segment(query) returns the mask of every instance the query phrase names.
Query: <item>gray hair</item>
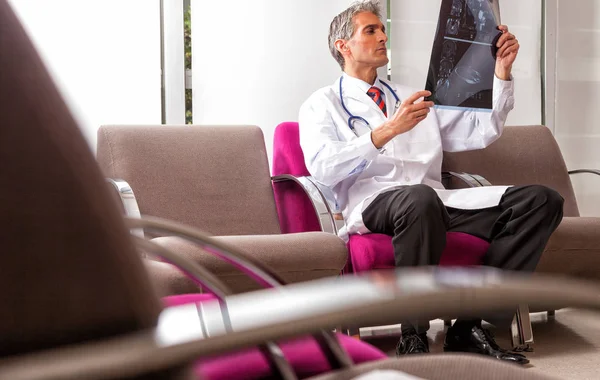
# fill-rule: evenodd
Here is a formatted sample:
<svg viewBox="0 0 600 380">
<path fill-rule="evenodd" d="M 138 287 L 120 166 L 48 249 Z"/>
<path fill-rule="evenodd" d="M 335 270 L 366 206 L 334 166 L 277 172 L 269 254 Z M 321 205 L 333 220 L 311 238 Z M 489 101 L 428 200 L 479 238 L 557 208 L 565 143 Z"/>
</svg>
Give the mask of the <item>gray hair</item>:
<svg viewBox="0 0 600 380">
<path fill-rule="evenodd" d="M 382 18 L 380 4 L 379 0 L 364 0 L 354 2 L 349 7 L 334 18 L 330 25 L 330 30 L 328 39 L 330 52 L 335 59 L 339 64 L 343 70 L 345 65 L 345 61 L 341 53 L 335 48 L 335 42 L 339 39 L 349 40 L 355 34 L 355 25 L 353 20 L 356 15 L 363 12 L 369 12 L 375 14 L 380 19 Z"/>
</svg>

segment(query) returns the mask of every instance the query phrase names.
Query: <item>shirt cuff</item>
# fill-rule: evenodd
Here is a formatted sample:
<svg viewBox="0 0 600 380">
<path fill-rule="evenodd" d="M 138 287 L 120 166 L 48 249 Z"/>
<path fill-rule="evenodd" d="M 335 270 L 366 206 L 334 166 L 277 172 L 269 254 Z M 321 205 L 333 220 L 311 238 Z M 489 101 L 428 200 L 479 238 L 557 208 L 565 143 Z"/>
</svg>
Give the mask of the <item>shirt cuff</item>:
<svg viewBox="0 0 600 380">
<path fill-rule="evenodd" d="M 503 80 L 494 75 L 493 91 L 497 95 L 504 93 L 508 93 L 512 94 L 514 91 L 514 82 L 512 74 L 511 75 L 509 79 L 510 80 Z"/>
</svg>

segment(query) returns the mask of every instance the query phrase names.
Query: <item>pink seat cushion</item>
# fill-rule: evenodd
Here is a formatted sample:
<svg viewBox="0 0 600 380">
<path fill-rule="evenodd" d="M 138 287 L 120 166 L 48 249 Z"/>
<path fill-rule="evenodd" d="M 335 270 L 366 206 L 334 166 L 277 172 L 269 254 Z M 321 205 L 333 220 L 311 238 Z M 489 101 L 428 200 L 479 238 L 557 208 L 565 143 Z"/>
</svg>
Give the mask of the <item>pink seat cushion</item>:
<svg viewBox="0 0 600 380">
<path fill-rule="evenodd" d="M 392 237 L 384 234 L 367 234 L 363 235 L 351 235 L 348 243 L 349 255 L 349 261 L 352 267 L 352 272 L 359 272 L 368 271 L 374 269 L 387 269 L 395 267 L 394 262 L 395 264 L 392 241 Z M 447 235 L 447 243 L 440 262 L 440 266 L 463 266 L 480 265 L 483 257 L 489 247 L 489 243 L 484 240 L 468 234 L 457 232 L 449 232 Z"/>
<path fill-rule="evenodd" d="M 245 379 L 263 379 L 271 376 L 271 370 L 267 361 L 262 353 L 257 349 L 251 349 L 211 358 L 206 358 L 198 360 L 195 365 L 195 372 L 199 378 L 206 380 Z M 315 340 L 309 337 L 289 341 L 281 342 L 279 344 L 289 362 L 300 378 L 305 378 L 332 370 Z M 338 339 L 355 364 L 377 360 L 388 358 L 383 352 L 372 346 L 356 339 L 338 333 Z M 195 302 L 201 302 L 215 298 L 209 294 L 187 294 L 162 298 L 165 306 L 173 306 Z"/>
</svg>

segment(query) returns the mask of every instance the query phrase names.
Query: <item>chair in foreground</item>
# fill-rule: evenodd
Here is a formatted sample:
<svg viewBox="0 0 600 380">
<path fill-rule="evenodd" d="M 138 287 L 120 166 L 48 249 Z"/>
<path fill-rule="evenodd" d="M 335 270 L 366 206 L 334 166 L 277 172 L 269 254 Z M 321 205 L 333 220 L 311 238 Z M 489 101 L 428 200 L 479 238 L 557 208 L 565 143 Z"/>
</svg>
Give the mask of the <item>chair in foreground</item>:
<svg viewBox="0 0 600 380">
<path fill-rule="evenodd" d="M 274 189 L 283 232 L 316 231 L 323 230 L 337 235 L 340 228 L 344 228 L 343 218 L 336 209 L 336 202 L 330 191 L 313 180 L 304 163 L 304 157 L 300 146 L 298 122 L 284 122 L 276 127 L 274 139 L 273 173 L 275 182 Z M 349 255 L 346 271 L 356 273 L 379 269 L 395 269 L 392 237 L 384 234 L 349 235 L 347 244 Z M 457 232 L 448 232 L 447 243 L 440 262 L 440 266 L 474 266 L 479 265 L 489 246 L 489 242 L 474 236 Z M 529 314 L 527 305 L 520 306 L 511 328 L 514 332 L 513 347 L 520 349 L 531 349 L 533 342 L 530 321 L 521 316 Z M 457 171 L 447 173 L 448 177 L 453 177 L 454 181 L 449 183 L 453 185 L 482 186 L 473 176 Z"/>
<path fill-rule="evenodd" d="M 2 300 L 0 311 L 0 358 L 4 361 L 32 353 L 135 333 L 155 326 L 161 309 L 158 298 L 152 292 L 148 278 L 140 260 L 133 252 L 134 248 L 121 216 L 110 198 L 100 172 L 87 145 L 36 52 L 6 0 L 0 0 L 0 113 L 3 126 L 0 130 L 0 171 L 7 186 L 0 186 L 0 216 L 2 253 L 0 257 Z M 187 362 L 177 366 L 149 372 L 147 378 L 183 379 L 188 370 Z"/>
<path fill-rule="evenodd" d="M 0 162 L 4 179 L 13 185 L 0 187 L 0 224 L 3 228 L 0 284 L 3 290 L 3 305 L 0 309 L 0 367 L 10 366 L 22 359 L 24 364 L 15 366 L 23 376 L 0 376 L 0 378 L 68 378 L 60 374 L 65 365 L 55 364 L 66 358 L 66 367 L 79 365 L 76 353 L 65 354 L 72 346 L 83 345 L 77 353 L 89 352 L 98 342 L 116 340 L 113 350 L 119 349 L 118 339 L 127 335 L 136 346 L 129 354 L 129 358 L 136 357 L 152 337 L 146 333 L 156 327 L 163 307 L 153 288 L 132 240 L 146 242 L 141 247 L 147 252 L 149 242 L 130 235 L 117 206 L 112 199 L 90 150 L 13 12 L 5 0 L 0 1 L 0 53 L 11 50 L 11 54 L 0 54 L 0 99 L 3 122 L 11 128 L 0 128 Z M 175 379 L 194 378 L 191 364 L 195 359 L 184 359 L 167 366 L 151 361 L 142 368 L 130 368 L 130 374 L 114 373 L 112 365 L 119 361 L 108 360 L 111 350 L 101 351 L 91 359 L 93 363 L 70 374 L 71 378 L 114 378 Z M 197 284 L 209 287 L 218 298 L 229 292 L 224 285 L 214 286 L 217 280 L 207 272 L 198 272 L 191 261 L 192 266 L 182 266 Z M 364 355 L 358 361 L 385 357 L 376 349 L 348 338 L 343 338 L 347 347 Z M 306 357 L 307 366 L 314 364 L 310 345 L 291 346 Z M 268 364 L 275 369 L 280 367 L 272 349 L 265 349 Z M 32 366 L 32 360 L 48 353 L 52 359 Z M 184 259 L 162 256 L 175 263 L 190 263 Z M 229 377 L 213 376 L 209 379 L 224 379 Z M 239 369 L 237 378 L 243 378 Z"/>
</svg>

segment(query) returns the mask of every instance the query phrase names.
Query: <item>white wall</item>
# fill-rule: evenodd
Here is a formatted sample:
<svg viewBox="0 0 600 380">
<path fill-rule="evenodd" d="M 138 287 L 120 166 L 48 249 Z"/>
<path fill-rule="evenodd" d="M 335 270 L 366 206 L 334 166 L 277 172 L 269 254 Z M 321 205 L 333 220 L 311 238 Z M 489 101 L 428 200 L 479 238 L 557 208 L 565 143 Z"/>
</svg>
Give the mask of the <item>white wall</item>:
<svg viewBox="0 0 600 380">
<path fill-rule="evenodd" d="M 600 169 L 600 9 L 600 0 L 578 0 L 576 7 L 572 2 L 556 1 L 558 8 L 556 94 L 556 120 L 555 133 L 569 169 L 588 168 Z M 589 174 L 582 174 L 572 177 L 581 214 L 591 216 L 600 216 L 600 177 Z"/>
<path fill-rule="evenodd" d="M 310 94 L 319 88 L 333 83 L 341 73 L 341 69 L 329 53 L 327 39 L 330 21 L 350 4 L 352 0 L 231 0 L 226 3 L 204 0 L 192 0 L 193 66 L 193 100 L 194 124 L 251 124 L 260 126 L 264 133 L 269 156 L 271 158 L 273 130 L 282 121 L 297 121 L 299 107 Z"/>
<path fill-rule="evenodd" d="M 509 116 L 506 124 L 513 125 L 541 124 L 541 104 L 540 44 L 541 38 L 541 0 L 500 0 L 501 15 L 502 23 L 509 26 L 510 31 L 516 35 L 521 45 L 520 54 L 513 68 L 513 75 L 516 81 L 515 86 L 516 106 Z M 440 9 L 441 0 L 425 0 L 418 2 L 411 0 L 393 0 L 390 11 L 392 23 L 390 38 L 391 46 L 392 80 L 419 89 L 424 89 L 430 57 Z"/>
<path fill-rule="evenodd" d="M 185 56 L 184 33 L 184 0 L 163 0 L 164 20 L 163 44 L 164 56 L 164 102 L 164 120 L 165 124 L 185 124 Z"/>
<path fill-rule="evenodd" d="M 102 124 L 161 123 L 160 38 L 159 0 L 104 0 L 100 1 L 80 0 L 9 0 L 35 44 L 82 129 L 91 147 L 95 150 L 97 128 Z"/>
</svg>

